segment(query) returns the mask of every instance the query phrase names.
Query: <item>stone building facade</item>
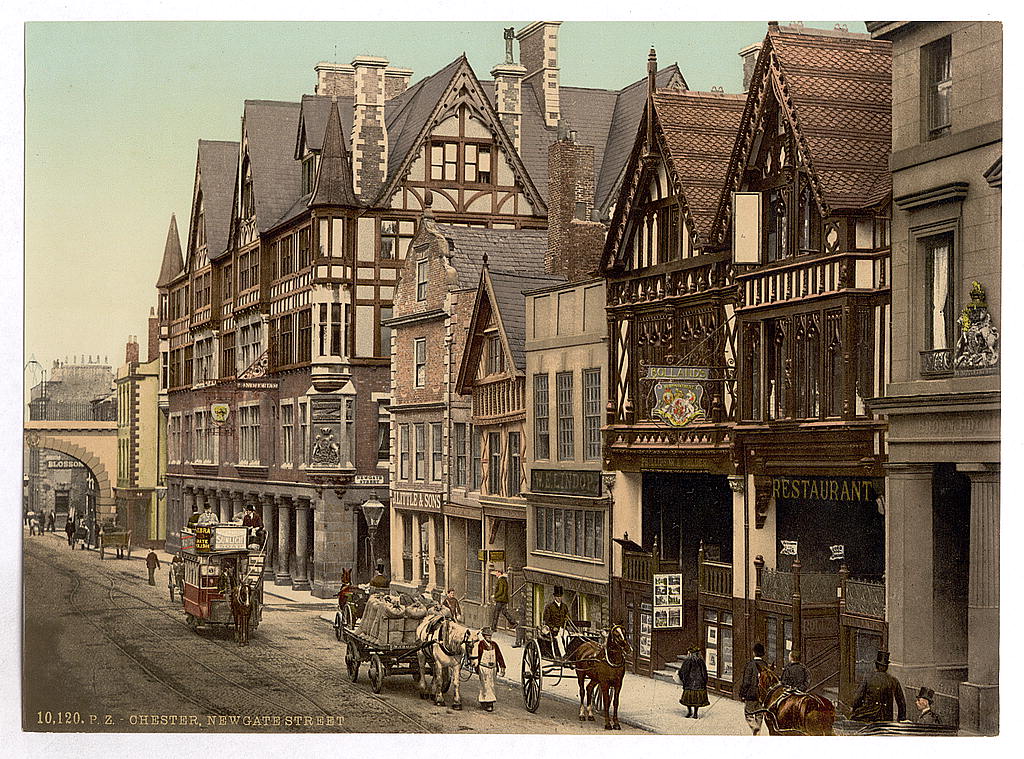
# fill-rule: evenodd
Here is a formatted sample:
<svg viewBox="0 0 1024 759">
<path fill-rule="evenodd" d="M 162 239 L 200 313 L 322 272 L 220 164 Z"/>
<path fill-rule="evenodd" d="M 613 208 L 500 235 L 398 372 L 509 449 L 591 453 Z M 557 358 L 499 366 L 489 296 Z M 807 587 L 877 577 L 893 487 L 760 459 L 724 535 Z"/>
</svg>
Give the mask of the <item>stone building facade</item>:
<svg viewBox="0 0 1024 759">
<path fill-rule="evenodd" d="M 1000 330 L 1002 326 L 1001 289 L 1002 29 L 1000 22 L 868 22 L 873 37 L 892 43 L 892 159 L 894 207 L 892 225 L 892 321 L 906 328 L 893 331 L 891 383 L 870 404 L 888 419 L 886 605 L 892 668 L 910 697 L 924 684 L 936 690 L 936 710 L 967 731 L 994 735 L 999 729 Z"/>
</svg>

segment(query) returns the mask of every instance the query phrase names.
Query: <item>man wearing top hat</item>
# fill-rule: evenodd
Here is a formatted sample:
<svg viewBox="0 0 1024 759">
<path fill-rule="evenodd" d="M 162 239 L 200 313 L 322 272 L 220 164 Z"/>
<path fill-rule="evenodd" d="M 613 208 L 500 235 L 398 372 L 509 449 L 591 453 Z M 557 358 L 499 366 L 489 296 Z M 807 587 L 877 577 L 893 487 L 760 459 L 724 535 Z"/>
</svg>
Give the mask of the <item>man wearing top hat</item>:
<svg viewBox="0 0 1024 759">
<path fill-rule="evenodd" d="M 853 710 L 852 717 L 853 721 L 872 722 L 893 722 L 893 713 L 892 704 L 895 699 L 897 710 L 897 721 L 906 720 L 906 706 L 902 687 L 899 681 L 887 672 L 889 661 L 889 651 L 879 650 L 876 657 L 875 672 L 859 685 L 856 695 L 852 703 Z"/>
<path fill-rule="evenodd" d="M 553 586 L 553 598 L 544 608 L 541 623 L 549 628 L 555 655 L 560 656 L 565 653 L 566 640 L 564 629 L 569 617 L 568 605 L 564 603 L 563 590 L 560 586 Z"/>
<path fill-rule="evenodd" d="M 915 703 L 920 712 L 915 722 L 924 724 L 941 725 L 942 721 L 939 715 L 930 708 L 934 700 L 934 690 L 926 686 L 922 686 L 919 691 Z"/>
</svg>

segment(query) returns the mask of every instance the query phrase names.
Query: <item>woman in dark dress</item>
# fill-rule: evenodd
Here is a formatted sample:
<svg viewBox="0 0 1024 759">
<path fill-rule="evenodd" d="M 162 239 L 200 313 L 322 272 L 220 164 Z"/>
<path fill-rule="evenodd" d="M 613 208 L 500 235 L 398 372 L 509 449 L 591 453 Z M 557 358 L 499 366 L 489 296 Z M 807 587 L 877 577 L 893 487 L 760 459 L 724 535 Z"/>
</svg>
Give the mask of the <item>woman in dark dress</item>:
<svg viewBox="0 0 1024 759">
<path fill-rule="evenodd" d="M 706 665 L 697 647 L 692 647 L 681 664 L 678 677 L 683 686 L 683 690 L 679 703 L 687 707 L 688 711 L 687 717 L 697 719 L 699 707 L 709 706 L 707 690 L 708 675 Z"/>
</svg>

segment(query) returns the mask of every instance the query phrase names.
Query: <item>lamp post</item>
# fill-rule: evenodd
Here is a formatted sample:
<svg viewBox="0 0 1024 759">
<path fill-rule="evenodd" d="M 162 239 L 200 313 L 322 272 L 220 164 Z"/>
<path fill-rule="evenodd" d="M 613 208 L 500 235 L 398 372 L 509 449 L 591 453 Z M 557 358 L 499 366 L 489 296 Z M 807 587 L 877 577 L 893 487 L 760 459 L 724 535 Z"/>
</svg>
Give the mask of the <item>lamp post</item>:
<svg viewBox="0 0 1024 759">
<path fill-rule="evenodd" d="M 378 526 L 386 508 L 372 493 L 370 498 L 362 504 L 361 509 L 368 525 L 370 548 L 370 571 L 371 577 L 375 567 L 375 558 L 374 549 L 375 537 Z"/>
</svg>

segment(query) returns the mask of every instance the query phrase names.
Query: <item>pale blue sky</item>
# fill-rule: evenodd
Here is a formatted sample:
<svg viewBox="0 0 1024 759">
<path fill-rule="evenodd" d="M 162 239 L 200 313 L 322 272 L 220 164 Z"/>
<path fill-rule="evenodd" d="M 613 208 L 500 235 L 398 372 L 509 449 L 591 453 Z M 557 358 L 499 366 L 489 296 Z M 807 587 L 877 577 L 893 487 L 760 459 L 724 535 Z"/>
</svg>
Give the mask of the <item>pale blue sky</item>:
<svg viewBox="0 0 1024 759">
<path fill-rule="evenodd" d="M 364 22 L 356 23 L 198 22 L 29 23 L 25 28 L 25 144 L 26 320 L 25 351 L 48 366 L 53 359 L 81 355 L 106 356 L 115 367 L 123 361 L 123 346 L 128 334 L 139 334 L 142 347 L 169 218 L 175 212 L 181 234 L 186 234 L 198 139 L 238 140 L 244 98 L 295 100 L 314 89 L 314 65 L 323 59 L 349 63 L 356 54 L 379 54 L 414 71 L 413 82 L 434 72 L 465 51 L 479 78 L 489 79 L 492 66 L 504 59 L 503 27 L 528 23 L 512 22 Z M 764 37 L 767 22 L 565 22 L 561 28 L 559 47 L 562 84 L 616 89 L 644 76 L 648 47 L 656 46 L 660 65 L 678 62 L 691 88 L 705 90 L 717 85 L 734 92 L 741 88 L 739 49 Z M 844 22 L 850 30 L 864 32 L 863 22 Z M 806 22 L 808 26 L 832 28 L 835 22 Z"/>
</svg>

